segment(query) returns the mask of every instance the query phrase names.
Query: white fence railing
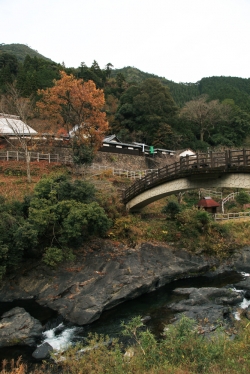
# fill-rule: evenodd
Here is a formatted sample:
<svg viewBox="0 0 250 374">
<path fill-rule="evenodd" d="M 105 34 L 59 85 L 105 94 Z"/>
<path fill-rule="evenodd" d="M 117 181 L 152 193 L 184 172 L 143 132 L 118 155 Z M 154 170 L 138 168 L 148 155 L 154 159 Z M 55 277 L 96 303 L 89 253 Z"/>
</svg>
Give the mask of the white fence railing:
<svg viewBox="0 0 250 374">
<path fill-rule="evenodd" d="M 231 193 L 222 200 L 221 205 L 222 209 L 222 213 L 224 213 L 224 207 L 225 203 L 229 202 L 227 201 L 235 200 L 235 197 L 240 193 L 238 192 L 234 192 L 232 193 Z M 250 194 L 250 191 L 244 191 L 249 194 Z"/>
<path fill-rule="evenodd" d="M 72 157 L 70 156 L 64 156 L 57 154 L 35 152 L 31 151 L 30 153 L 29 151 L 30 159 L 31 161 L 35 161 L 39 162 L 42 161 L 46 161 L 50 163 L 52 162 L 65 163 L 72 163 Z M 24 152 L 16 151 L 1 151 L 0 154 L 0 160 L 5 161 L 21 161 L 25 160 L 25 154 Z"/>
<path fill-rule="evenodd" d="M 214 221 L 215 220 L 226 220 L 235 219 L 250 218 L 250 211 L 245 211 L 247 212 L 228 213 L 217 213 L 213 214 Z"/>
<path fill-rule="evenodd" d="M 113 167 L 100 165 L 96 164 L 92 164 L 86 171 L 91 170 L 97 170 L 103 172 L 110 172 L 111 175 L 116 176 L 125 177 L 133 179 L 140 179 L 145 176 L 157 170 L 157 169 L 134 170 L 131 170 L 117 169 Z"/>
</svg>

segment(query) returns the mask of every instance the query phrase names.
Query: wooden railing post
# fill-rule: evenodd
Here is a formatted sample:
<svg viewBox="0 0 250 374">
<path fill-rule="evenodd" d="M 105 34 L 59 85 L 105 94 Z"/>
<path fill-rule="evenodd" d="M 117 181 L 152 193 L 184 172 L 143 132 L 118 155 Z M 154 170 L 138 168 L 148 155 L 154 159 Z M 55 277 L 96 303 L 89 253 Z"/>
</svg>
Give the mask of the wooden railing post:
<svg viewBox="0 0 250 374">
<path fill-rule="evenodd" d="M 225 152 L 225 166 L 228 166 L 228 153 L 226 149 Z"/>
<path fill-rule="evenodd" d="M 246 151 L 247 150 L 243 149 L 243 166 L 247 166 L 246 155 Z"/>
<path fill-rule="evenodd" d="M 228 166 L 230 166 L 231 168 L 232 164 L 232 154 L 230 149 L 228 152 Z"/>
<path fill-rule="evenodd" d="M 211 151 L 209 152 L 210 156 L 210 167 L 213 168 L 214 166 L 214 161 L 213 152 Z"/>
</svg>

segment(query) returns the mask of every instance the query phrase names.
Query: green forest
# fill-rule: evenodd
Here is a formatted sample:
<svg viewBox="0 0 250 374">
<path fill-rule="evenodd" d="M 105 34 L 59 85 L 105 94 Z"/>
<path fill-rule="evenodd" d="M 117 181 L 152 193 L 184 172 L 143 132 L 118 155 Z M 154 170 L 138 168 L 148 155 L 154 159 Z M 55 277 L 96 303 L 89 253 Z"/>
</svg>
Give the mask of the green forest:
<svg viewBox="0 0 250 374">
<path fill-rule="evenodd" d="M 110 126 L 107 135 L 116 134 L 122 142 L 136 141 L 161 148 L 174 149 L 191 148 L 195 150 L 205 150 L 220 147 L 247 147 L 250 143 L 250 79 L 223 76 L 205 77 L 195 83 L 177 83 L 155 75 L 143 72 L 133 67 L 125 67 L 121 69 L 115 69 L 111 62 L 107 62 L 106 67 L 100 67 L 95 59 L 90 67 L 83 62 L 77 68 L 69 67 L 54 62 L 25 45 L 19 44 L 1 44 L 0 49 L 0 91 L 1 99 L 9 94 L 9 86 L 14 85 L 23 98 L 32 98 L 34 105 L 39 99 L 38 90 L 43 90 L 53 86 L 55 81 L 59 80 L 61 71 L 72 75 L 77 79 L 81 79 L 85 82 L 92 80 L 98 89 L 103 90 L 105 97 L 104 109 Z M 30 119 L 39 119 L 39 112 L 34 109 Z M 50 133 L 55 131 L 51 123 Z"/>
</svg>

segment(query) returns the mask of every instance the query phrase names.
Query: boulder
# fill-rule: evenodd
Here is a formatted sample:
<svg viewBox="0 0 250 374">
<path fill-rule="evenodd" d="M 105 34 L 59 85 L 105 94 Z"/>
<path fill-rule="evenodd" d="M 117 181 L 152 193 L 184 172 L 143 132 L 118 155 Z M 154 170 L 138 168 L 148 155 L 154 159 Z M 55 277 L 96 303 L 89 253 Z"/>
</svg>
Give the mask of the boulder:
<svg viewBox="0 0 250 374">
<path fill-rule="evenodd" d="M 195 320 L 199 324 L 201 332 L 214 332 L 218 327 L 225 326 L 232 326 L 233 316 L 233 310 L 232 306 L 235 306 L 243 300 L 243 295 L 233 290 L 226 288 L 205 287 L 203 288 L 179 288 L 174 290 L 174 293 L 181 295 L 186 295 L 188 298 L 172 304 L 169 306 L 172 311 L 180 313 L 176 315 L 178 321 L 182 315 Z"/>
<path fill-rule="evenodd" d="M 22 308 L 16 307 L 3 314 L 0 321 L 0 347 L 13 346 L 18 345 L 22 345 L 35 346 L 37 341 L 42 335 L 42 326 L 40 322 L 34 318 Z"/>
<path fill-rule="evenodd" d="M 245 296 L 246 298 L 250 298 L 250 277 L 246 277 L 246 279 L 239 282 L 235 284 L 235 286 L 237 289 L 244 290 L 245 292 Z"/>
<path fill-rule="evenodd" d="M 50 355 L 53 350 L 53 347 L 48 343 L 46 342 L 44 343 L 36 348 L 36 349 L 32 354 L 33 357 L 38 360 L 42 360 L 50 357 Z"/>
<path fill-rule="evenodd" d="M 250 273 L 250 247 L 244 247 L 242 250 L 234 255 L 234 268 L 238 271 L 243 272 Z"/>
<path fill-rule="evenodd" d="M 250 319 L 250 307 L 248 307 L 247 309 L 246 307 L 245 314 L 246 317 L 249 321 Z"/>
</svg>

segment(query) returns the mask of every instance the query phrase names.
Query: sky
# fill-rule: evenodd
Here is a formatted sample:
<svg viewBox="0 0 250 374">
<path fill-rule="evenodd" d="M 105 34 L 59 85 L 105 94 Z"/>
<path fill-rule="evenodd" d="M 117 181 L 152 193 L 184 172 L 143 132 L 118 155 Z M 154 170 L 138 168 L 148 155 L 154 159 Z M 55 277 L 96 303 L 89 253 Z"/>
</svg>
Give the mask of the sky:
<svg viewBox="0 0 250 374">
<path fill-rule="evenodd" d="M 82 61 L 89 67 L 95 59 L 103 70 L 107 63 L 112 63 L 115 69 L 131 66 L 145 72 L 157 75 L 176 82 L 196 82 L 204 77 L 215 76 L 233 76 L 245 78 L 250 78 L 250 0 L 0 0 L 0 43 L 8 44 L 15 43 L 25 44 L 47 57 L 58 63 L 64 62 L 66 67 L 79 67 Z"/>
</svg>

